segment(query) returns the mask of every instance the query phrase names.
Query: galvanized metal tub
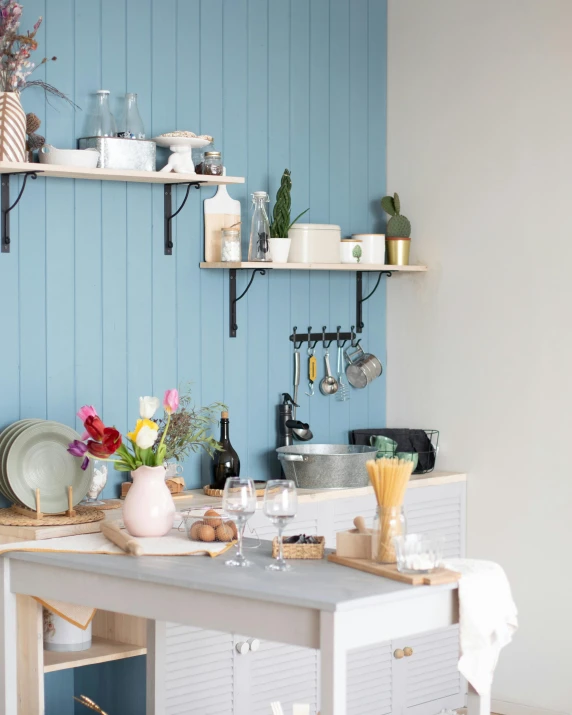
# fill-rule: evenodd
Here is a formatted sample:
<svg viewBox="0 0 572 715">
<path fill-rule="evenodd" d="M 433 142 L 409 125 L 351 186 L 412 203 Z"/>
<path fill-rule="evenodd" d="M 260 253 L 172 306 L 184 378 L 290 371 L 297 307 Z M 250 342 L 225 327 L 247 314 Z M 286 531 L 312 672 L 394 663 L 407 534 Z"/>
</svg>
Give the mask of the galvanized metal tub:
<svg viewBox="0 0 572 715">
<path fill-rule="evenodd" d="M 277 455 L 282 465 L 286 478 L 294 481 L 299 488 L 310 489 L 344 489 L 368 486 L 369 480 L 366 465 L 367 460 L 374 459 L 377 451 L 375 447 L 338 444 L 303 444 L 277 448 Z"/>
</svg>

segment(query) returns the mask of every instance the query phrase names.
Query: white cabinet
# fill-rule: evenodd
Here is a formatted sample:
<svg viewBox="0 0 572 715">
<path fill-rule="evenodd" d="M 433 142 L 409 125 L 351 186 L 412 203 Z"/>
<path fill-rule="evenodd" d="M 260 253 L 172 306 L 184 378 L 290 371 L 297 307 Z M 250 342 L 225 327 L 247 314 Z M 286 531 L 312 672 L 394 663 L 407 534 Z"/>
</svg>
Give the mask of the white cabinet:
<svg viewBox="0 0 572 715">
<path fill-rule="evenodd" d="M 166 715 L 268 715 L 270 701 L 280 700 L 288 713 L 294 702 L 309 702 L 313 715 L 319 708 L 319 655 L 317 651 L 262 641 L 256 651 L 242 647 L 240 653 L 236 646 L 248 642 L 248 634 L 233 635 L 168 624 L 165 630 L 164 698 Z M 456 709 L 465 706 L 466 686 L 457 669 L 459 654 L 458 626 L 409 638 L 404 642 L 385 643 L 349 652 L 348 657 L 347 715 L 434 715 L 444 708 Z M 465 547 L 465 482 L 410 488 L 406 494 L 405 509 L 409 531 L 439 534 L 445 538 L 445 555 L 452 557 L 464 556 Z M 347 498 L 337 498 L 300 504 L 298 516 L 285 532 L 324 535 L 328 547 L 335 547 L 335 532 L 353 528 L 353 518 L 359 513 L 370 523 L 376 511 L 374 495 L 354 497 L 349 493 Z M 277 532 L 259 508 L 249 523 L 246 535 L 271 540 Z M 404 651 L 409 654 L 396 658 L 395 651 Z"/>
</svg>

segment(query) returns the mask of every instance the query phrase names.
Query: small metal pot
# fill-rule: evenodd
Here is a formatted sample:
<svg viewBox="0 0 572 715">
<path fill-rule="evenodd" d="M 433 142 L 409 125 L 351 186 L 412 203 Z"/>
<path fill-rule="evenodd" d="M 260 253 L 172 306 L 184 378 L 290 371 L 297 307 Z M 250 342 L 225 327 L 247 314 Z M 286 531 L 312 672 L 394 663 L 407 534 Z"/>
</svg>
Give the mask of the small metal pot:
<svg viewBox="0 0 572 715">
<path fill-rule="evenodd" d="M 365 353 L 360 345 L 353 347 L 348 347 L 345 351 L 346 360 L 348 364 L 346 368 L 346 375 L 350 384 L 355 388 L 364 388 L 382 374 L 382 366 L 379 360 L 373 354 Z"/>
<path fill-rule="evenodd" d="M 410 248 L 411 240 L 410 238 L 400 238 L 388 237 L 386 240 L 388 264 L 393 265 L 409 265 Z"/>
<path fill-rule="evenodd" d="M 366 465 L 367 460 L 374 459 L 377 451 L 376 447 L 337 444 L 305 444 L 277 448 L 277 457 L 281 462 L 285 477 L 294 481 L 298 488 L 313 489 L 337 489 L 352 488 L 368 486 L 369 480 Z"/>
</svg>

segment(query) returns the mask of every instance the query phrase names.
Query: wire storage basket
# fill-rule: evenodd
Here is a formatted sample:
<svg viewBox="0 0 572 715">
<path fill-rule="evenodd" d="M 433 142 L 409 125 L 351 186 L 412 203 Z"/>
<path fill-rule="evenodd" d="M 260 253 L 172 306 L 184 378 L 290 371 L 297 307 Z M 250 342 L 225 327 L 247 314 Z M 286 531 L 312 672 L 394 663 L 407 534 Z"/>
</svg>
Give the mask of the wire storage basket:
<svg viewBox="0 0 572 715">
<path fill-rule="evenodd" d="M 371 437 L 380 436 L 386 437 L 393 441 L 395 446 L 386 445 L 381 447 L 377 454 L 378 458 L 398 456 L 406 459 L 408 455 L 417 462 L 412 474 L 426 474 L 434 471 L 438 452 L 439 430 L 429 429 L 385 428 L 367 428 L 367 429 L 350 430 L 350 444 L 361 445 L 371 445 Z"/>
</svg>

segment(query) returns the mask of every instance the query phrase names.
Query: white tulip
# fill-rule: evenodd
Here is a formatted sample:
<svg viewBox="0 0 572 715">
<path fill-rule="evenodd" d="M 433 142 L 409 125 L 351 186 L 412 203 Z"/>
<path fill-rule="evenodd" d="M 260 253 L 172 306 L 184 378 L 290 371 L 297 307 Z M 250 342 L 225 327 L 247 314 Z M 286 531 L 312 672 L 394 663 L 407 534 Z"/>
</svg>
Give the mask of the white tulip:
<svg viewBox="0 0 572 715">
<path fill-rule="evenodd" d="M 151 419 L 159 407 L 160 403 L 159 398 L 149 396 L 139 397 L 140 409 L 140 417 L 143 419 Z"/>
<path fill-rule="evenodd" d="M 141 449 L 147 449 L 153 446 L 157 439 L 158 433 L 158 429 L 153 429 L 145 424 L 139 431 L 136 438 L 136 445 Z"/>
</svg>

